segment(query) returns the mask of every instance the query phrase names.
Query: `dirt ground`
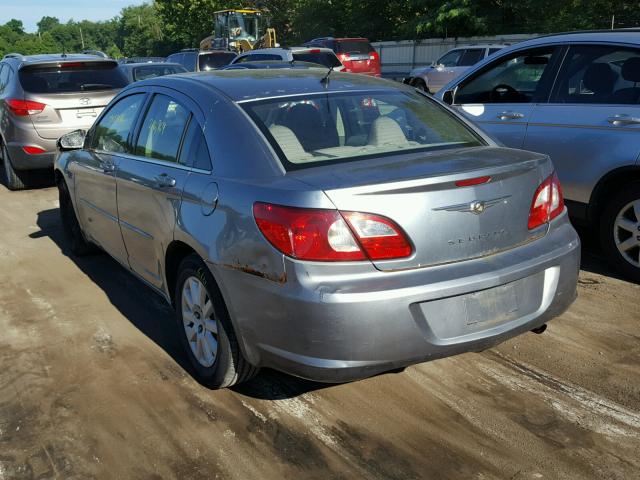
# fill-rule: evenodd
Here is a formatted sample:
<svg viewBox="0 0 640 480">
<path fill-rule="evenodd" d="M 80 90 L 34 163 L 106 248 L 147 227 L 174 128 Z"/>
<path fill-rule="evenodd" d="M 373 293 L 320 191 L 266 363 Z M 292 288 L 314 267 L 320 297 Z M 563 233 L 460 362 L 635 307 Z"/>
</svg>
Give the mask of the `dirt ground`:
<svg viewBox="0 0 640 480">
<path fill-rule="evenodd" d="M 13 193 L 0 186 L 0 479 L 93 478 L 265 479 L 296 478 L 335 479 L 631 479 L 640 477 L 640 286 L 617 279 L 587 245 L 576 303 L 542 335 L 526 334 L 481 354 L 472 353 L 411 367 L 405 371 L 343 385 L 325 386 L 269 371 L 233 390 L 211 391 L 193 380 L 177 339 L 172 311 L 158 297 L 105 255 L 76 260 L 63 252 L 55 188 Z"/>
</svg>

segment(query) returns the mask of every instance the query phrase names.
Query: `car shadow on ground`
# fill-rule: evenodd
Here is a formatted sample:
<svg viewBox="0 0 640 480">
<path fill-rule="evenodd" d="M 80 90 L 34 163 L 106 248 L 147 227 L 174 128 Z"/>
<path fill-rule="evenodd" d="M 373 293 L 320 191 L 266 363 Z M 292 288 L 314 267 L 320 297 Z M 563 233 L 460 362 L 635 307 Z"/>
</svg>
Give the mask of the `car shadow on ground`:
<svg viewBox="0 0 640 480">
<path fill-rule="evenodd" d="M 117 262 L 106 254 L 100 253 L 84 257 L 77 257 L 68 250 L 63 234 L 59 218 L 59 208 L 43 210 L 37 214 L 37 225 L 40 230 L 30 234 L 31 238 L 48 237 L 58 246 L 63 254 L 72 260 L 83 273 L 105 292 L 113 306 L 139 330 L 166 352 L 179 366 L 197 381 L 195 374 L 179 342 L 174 312 L 164 299 L 136 278 Z M 257 399 L 282 399 L 295 397 L 304 393 L 328 387 L 328 385 L 296 378 L 273 370 L 263 369 L 256 378 L 232 388 L 236 393 Z"/>
<path fill-rule="evenodd" d="M 68 251 L 59 219 L 59 208 L 43 210 L 37 214 L 37 224 L 40 230 L 31 234 L 31 238 L 49 237 L 60 249 L 63 254 L 68 257 L 98 286 L 103 290 L 113 305 L 137 328 L 161 348 L 185 371 L 197 381 L 194 371 L 180 345 L 174 311 L 158 294 L 138 280 L 117 262 L 107 255 L 102 253 L 84 257 L 77 257 Z M 291 398 L 308 392 L 330 387 L 331 385 L 301 379 L 268 369 L 263 369 L 257 377 L 247 382 L 232 388 L 236 393 L 253 398 L 269 400 Z M 583 244 L 582 269 L 592 273 L 621 278 L 604 260 L 597 244 L 587 229 L 580 232 Z"/>
</svg>

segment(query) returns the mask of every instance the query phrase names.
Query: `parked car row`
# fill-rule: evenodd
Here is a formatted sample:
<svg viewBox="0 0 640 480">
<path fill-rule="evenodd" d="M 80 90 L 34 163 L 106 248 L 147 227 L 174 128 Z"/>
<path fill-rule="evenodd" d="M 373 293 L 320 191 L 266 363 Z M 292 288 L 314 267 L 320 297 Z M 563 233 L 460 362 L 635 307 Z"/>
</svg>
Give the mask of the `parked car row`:
<svg viewBox="0 0 640 480">
<path fill-rule="evenodd" d="M 465 351 L 481 350 L 527 330 L 539 333 L 575 300 L 581 244 L 570 222 L 565 197 L 576 202 L 577 185 L 599 174 L 607 180 L 594 207 L 601 206 L 599 219 L 621 270 L 637 279 L 640 268 L 640 200 L 637 134 L 639 31 L 545 37 L 506 48 L 492 54 L 441 90 L 440 100 L 409 86 L 377 79 L 373 69 L 368 76 L 343 73 L 349 68 L 365 68 L 366 60 L 355 55 L 354 39 L 317 39 L 332 45 L 250 52 L 234 58 L 229 66 L 202 74 L 163 74 L 159 63 L 126 66 L 144 78 L 131 84 L 115 61 L 93 56 L 4 57 L 0 72 L 0 107 L 4 171 L 18 173 L 21 159 L 52 160 L 47 134 L 59 147 L 54 166 L 63 229 L 72 252 L 78 256 L 102 249 L 175 306 L 181 341 L 200 379 L 219 389 L 248 379 L 264 366 L 312 379 L 332 382 L 350 380 Z M 343 72 L 323 64 L 335 50 L 344 49 Z M 533 119 L 548 106 L 559 106 L 545 123 Z M 597 118 L 593 126 L 578 123 Z"/>
</svg>

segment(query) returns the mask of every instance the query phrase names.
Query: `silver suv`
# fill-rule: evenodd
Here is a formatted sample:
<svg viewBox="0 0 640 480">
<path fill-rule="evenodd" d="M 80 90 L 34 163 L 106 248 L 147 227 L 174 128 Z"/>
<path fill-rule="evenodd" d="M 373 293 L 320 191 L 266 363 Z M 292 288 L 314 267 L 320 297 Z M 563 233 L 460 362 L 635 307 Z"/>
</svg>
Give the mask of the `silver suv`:
<svg viewBox="0 0 640 480">
<path fill-rule="evenodd" d="M 574 222 L 585 224 L 599 234 L 603 248 L 612 264 L 631 278 L 640 282 L 640 30 L 631 30 L 579 32 L 541 37 L 509 47 L 480 63 L 442 89 L 437 95 L 507 146 L 539 152 L 550 155 L 562 183 L 569 212 Z"/>
<path fill-rule="evenodd" d="M 3 183 L 11 190 L 24 189 L 28 184 L 30 170 L 52 168 L 58 137 L 76 129 L 88 129 L 116 93 L 128 83 L 115 61 L 90 55 L 43 55 L 25 56 L 18 54 L 8 54 L 0 63 L 0 135 Z"/>
<path fill-rule="evenodd" d="M 429 66 L 417 68 L 412 70 L 408 77 L 403 79 L 403 83 L 407 84 L 431 94 L 435 93 L 443 86 L 462 74 L 472 66 L 480 61 L 505 47 L 502 45 L 476 45 L 462 48 L 456 48 L 449 51 L 443 55 Z"/>
</svg>

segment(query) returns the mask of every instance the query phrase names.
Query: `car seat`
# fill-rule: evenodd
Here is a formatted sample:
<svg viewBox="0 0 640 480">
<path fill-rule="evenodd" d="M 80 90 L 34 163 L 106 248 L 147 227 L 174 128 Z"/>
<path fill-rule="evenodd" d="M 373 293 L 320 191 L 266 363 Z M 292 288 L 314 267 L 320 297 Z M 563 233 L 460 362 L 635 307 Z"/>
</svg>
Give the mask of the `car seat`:
<svg viewBox="0 0 640 480">
<path fill-rule="evenodd" d="M 594 94 L 592 95 L 580 95 L 579 98 L 587 103 L 609 103 L 618 75 L 612 69 L 610 65 L 606 63 L 592 63 L 586 70 L 583 79 L 584 86 Z"/>
<path fill-rule="evenodd" d="M 409 143 L 399 124 L 394 119 L 384 116 L 380 116 L 372 123 L 369 136 L 369 140 L 368 144 L 373 146 L 396 145 L 401 146 Z"/>
<path fill-rule="evenodd" d="M 336 126 L 330 122 L 324 123 L 321 112 L 314 106 L 307 103 L 301 103 L 295 105 L 288 110 L 280 123 L 281 125 L 290 129 L 295 134 L 305 151 L 312 151 L 340 146 Z"/>
<path fill-rule="evenodd" d="M 623 79 L 629 82 L 633 82 L 634 86 L 620 89 L 615 92 L 613 96 L 613 103 L 622 104 L 636 104 L 640 103 L 640 86 L 637 85 L 640 81 L 640 57 L 632 57 L 627 59 L 626 59 L 621 68 L 621 75 Z"/>
</svg>

